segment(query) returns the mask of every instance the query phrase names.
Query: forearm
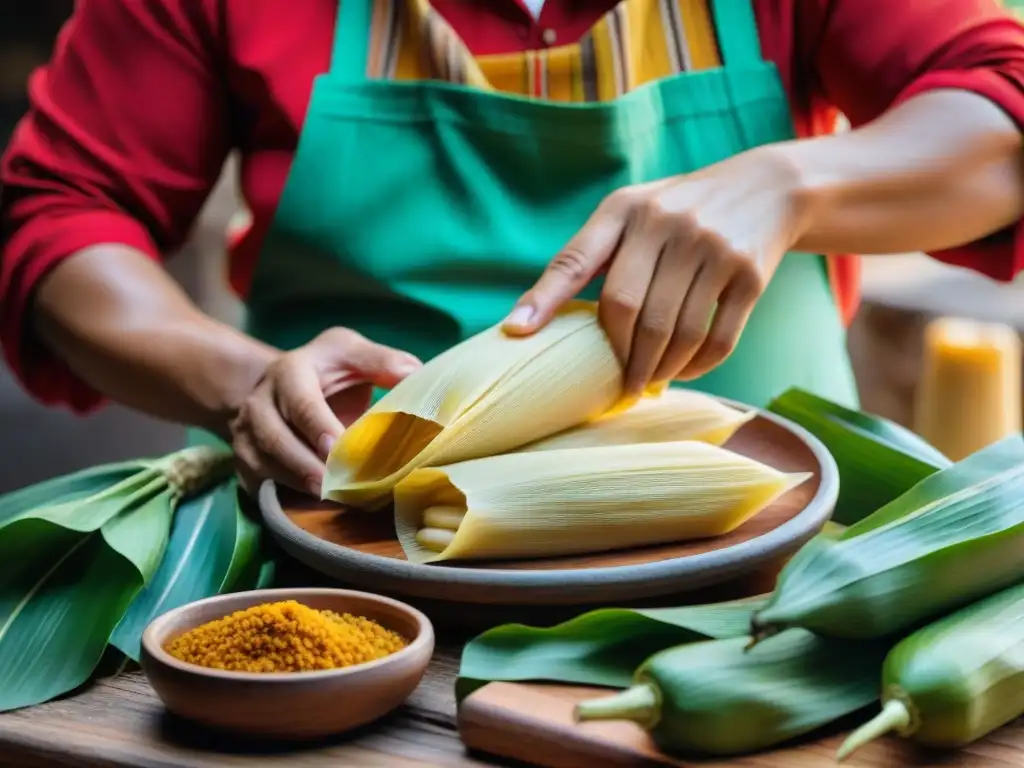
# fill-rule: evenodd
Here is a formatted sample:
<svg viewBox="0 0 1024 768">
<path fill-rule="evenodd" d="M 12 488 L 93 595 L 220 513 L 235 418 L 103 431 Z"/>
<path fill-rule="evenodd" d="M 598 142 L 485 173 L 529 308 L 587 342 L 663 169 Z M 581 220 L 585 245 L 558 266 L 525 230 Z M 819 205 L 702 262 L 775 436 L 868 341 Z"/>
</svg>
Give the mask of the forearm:
<svg viewBox="0 0 1024 768">
<path fill-rule="evenodd" d="M 876 254 L 942 250 L 972 242 L 1016 223 L 1024 212 L 1024 168 L 1021 133 L 1013 121 L 994 104 L 973 93 L 952 90 L 931 92 L 909 100 L 870 124 L 853 131 L 815 139 L 791 142 L 767 148 L 790 176 L 794 191 L 794 209 L 799 237 L 794 249 L 811 252 Z"/>
<path fill-rule="evenodd" d="M 223 435 L 233 411 L 250 392 L 277 351 L 202 313 L 160 265 L 133 249 L 118 245 L 100 245 L 82 251 L 58 265 L 40 284 L 33 306 L 33 326 L 40 339 L 84 381 L 117 402 L 166 420 L 202 427 Z"/>
</svg>

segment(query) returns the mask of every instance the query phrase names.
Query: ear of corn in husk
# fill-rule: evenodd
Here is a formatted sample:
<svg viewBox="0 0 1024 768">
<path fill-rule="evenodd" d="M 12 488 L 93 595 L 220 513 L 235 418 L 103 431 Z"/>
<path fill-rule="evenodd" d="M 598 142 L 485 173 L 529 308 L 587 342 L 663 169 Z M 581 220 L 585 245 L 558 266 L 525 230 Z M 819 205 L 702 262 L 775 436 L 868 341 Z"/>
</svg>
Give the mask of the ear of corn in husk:
<svg viewBox="0 0 1024 768">
<path fill-rule="evenodd" d="M 456 699 L 460 701 L 487 683 L 495 681 L 549 681 L 621 688 L 629 687 L 636 668 L 655 652 L 686 643 L 746 636 L 752 612 L 766 602 L 765 595 L 724 602 L 657 609 L 608 608 L 591 611 L 552 627 L 537 627 L 511 623 L 490 629 L 468 642 L 463 650 L 456 687 Z"/>
<path fill-rule="evenodd" d="M 891 731 L 930 747 L 960 747 L 975 741 L 1024 714 L 1024 587 L 1023 583 L 1000 592 L 930 624 L 900 641 L 887 656 L 882 671 L 882 710 L 876 717 L 851 734 L 839 749 L 837 757 L 842 760 L 867 743 Z"/>
<path fill-rule="evenodd" d="M 1024 579 L 1024 441 L 1019 436 L 1006 439 L 922 481 L 910 491 L 853 526 L 836 539 L 819 536 L 807 543 L 782 570 L 770 603 L 755 615 L 752 634 L 758 639 L 790 626 L 800 626 L 825 635 L 841 637 L 877 637 L 905 630 L 942 613 L 953 610 Z"/>
<path fill-rule="evenodd" d="M 683 441 L 693 440 L 721 446 L 739 429 L 757 414 L 754 410 L 742 411 L 705 394 L 691 390 L 672 388 L 660 395 L 646 398 L 627 410 L 596 419 L 520 448 L 517 452 Z"/>
<path fill-rule="evenodd" d="M 719 755 L 738 754 L 767 748 L 818 729 L 877 700 L 878 673 L 889 645 L 878 641 L 852 642 L 823 638 L 796 628 L 773 638 L 752 651 L 745 652 L 746 637 L 694 643 L 665 650 L 652 656 L 637 669 L 632 687 L 609 697 L 583 701 L 575 708 L 577 721 L 624 720 L 634 721 L 649 731 L 659 748 L 670 754 L 702 753 Z"/>
<path fill-rule="evenodd" d="M 396 530 L 407 557 L 414 562 L 556 556 L 716 536 L 732 531 L 788 490 L 807 479 L 809 474 L 788 474 L 722 448 L 703 443 L 683 442 L 568 449 L 507 454 L 440 467 L 416 469 L 395 487 Z"/>
<path fill-rule="evenodd" d="M 794 388 L 785 392 L 770 403 L 767 410 L 789 419 L 810 432 L 823 443 L 835 460 L 839 473 L 841 490 L 832 518 L 836 523 L 849 524 L 858 521 L 901 495 L 925 478 L 951 465 L 951 461 L 917 435 L 901 426 L 885 419 L 849 409 L 805 391 Z"/>
<path fill-rule="evenodd" d="M 509 337 L 498 327 L 491 328 L 446 351 L 397 385 L 343 433 L 328 457 L 322 494 L 325 499 L 371 509 L 385 505 L 395 484 L 416 467 L 442 465 L 506 452 L 627 405 L 622 399 L 623 369 L 598 321 L 595 303 L 571 302 L 540 332 L 526 337 Z"/>
<path fill-rule="evenodd" d="M 146 584 L 152 584 L 166 551 L 174 513 L 183 497 L 196 494 L 231 474 L 231 454 L 207 448 L 192 448 L 161 458 L 102 466 L 49 481 L 0 497 L 0 681 L 0 711 L 40 703 L 80 686 L 94 672 L 118 625 Z"/>
</svg>

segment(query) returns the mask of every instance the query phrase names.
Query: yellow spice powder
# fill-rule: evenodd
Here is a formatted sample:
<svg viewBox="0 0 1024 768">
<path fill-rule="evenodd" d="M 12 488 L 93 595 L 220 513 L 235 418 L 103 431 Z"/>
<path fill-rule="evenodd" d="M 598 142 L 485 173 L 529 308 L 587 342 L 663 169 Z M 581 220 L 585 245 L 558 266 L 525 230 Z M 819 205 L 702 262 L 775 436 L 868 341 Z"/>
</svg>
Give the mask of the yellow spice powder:
<svg viewBox="0 0 1024 768">
<path fill-rule="evenodd" d="M 168 643 L 164 649 L 172 656 L 188 663 L 215 669 L 245 672 L 297 672 L 340 668 L 385 657 L 405 647 L 407 641 L 398 634 L 367 618 L 313 609 L 294 600 L 254 606 L 195 628 Z"/>
</svg>

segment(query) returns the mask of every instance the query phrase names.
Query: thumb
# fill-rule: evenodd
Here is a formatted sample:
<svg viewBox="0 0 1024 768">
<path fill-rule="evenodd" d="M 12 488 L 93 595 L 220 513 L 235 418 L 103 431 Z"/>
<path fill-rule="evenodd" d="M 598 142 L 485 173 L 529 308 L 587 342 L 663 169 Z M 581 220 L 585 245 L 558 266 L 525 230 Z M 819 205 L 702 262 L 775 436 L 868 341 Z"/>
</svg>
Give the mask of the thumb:
<svg viewBox="0 0 1024 768">
<path fill-rule="evenodd" d="M 504 322 L 502 328 L 509 335 L 528 335 L 545 326 L 563 305 L 575 297 L 608 263 L 615 251 L 622 234 L 624 223 L 621 217 L 600 208 L 579 232 L 548 265 L 534 286 L 523 295 Z"/>
<path fill-rule="evenodd" d="M 345 329 L 332 329 L 338 333 L 325 332 L 335 337 L 331 341 L 334 361 L 362 380 L 383 388 L 390 388 L 412 373 L 422 367 L 421 361 L 411 354 L 373 342 L 353 331 Z"/>
</svg>

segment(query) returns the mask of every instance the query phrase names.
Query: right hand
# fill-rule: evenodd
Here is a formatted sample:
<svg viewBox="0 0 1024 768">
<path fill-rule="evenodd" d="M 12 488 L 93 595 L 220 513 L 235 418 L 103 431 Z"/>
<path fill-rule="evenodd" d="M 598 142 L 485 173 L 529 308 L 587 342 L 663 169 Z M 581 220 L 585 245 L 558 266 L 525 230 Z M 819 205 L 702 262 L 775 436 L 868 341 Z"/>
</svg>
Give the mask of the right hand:
<svg viewBox="0 0 1024 768">
<path fill-rule="evenodd" d="M 244 489 L 254 496 L 263 480 L 270 479 L 319 498 L 326 458 L 337 437 L 368 408 L 373 386 L 391 388 L 422 365 L 413 355 L 374 343 L 349 329 L 331 328 L 306 345 L 281 355 L 268 366 L 264 375 L 231 421 L 230 430 L 240 479 Z"/>
</svg>

